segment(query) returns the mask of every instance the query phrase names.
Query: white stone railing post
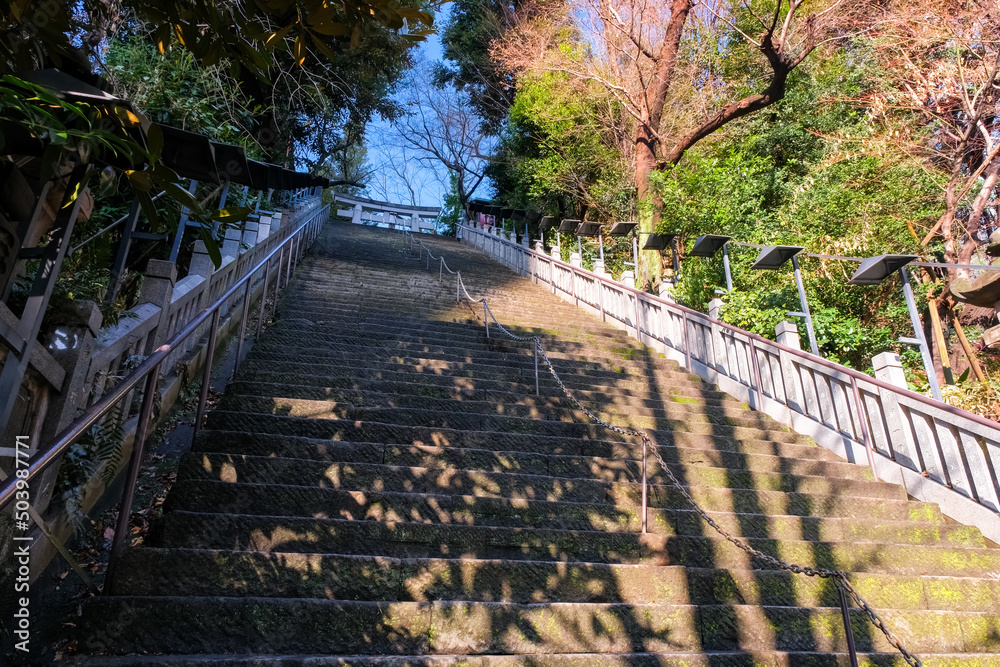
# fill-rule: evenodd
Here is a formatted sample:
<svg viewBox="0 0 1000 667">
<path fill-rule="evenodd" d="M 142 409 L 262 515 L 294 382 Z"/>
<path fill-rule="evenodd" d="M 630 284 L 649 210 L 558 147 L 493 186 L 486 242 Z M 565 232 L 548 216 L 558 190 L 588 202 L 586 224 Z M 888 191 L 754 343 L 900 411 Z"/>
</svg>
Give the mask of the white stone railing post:
<svg viewBox="0 0 1000 667">
<path fill-rule="evenodd" d="M 720 299 L 716 298 L 709 302 L 708 306 L 709 310 L 709 316 L 713 321 L 710 326 L 711 332 L 714 364 L 717 371 L 727 375 L 728 356 L 725 344 L 725 340 L 720 325 L 716 322 L 719 318 L 720 310 L 724 302 Z"/>
<path fill-rule="evenodd" d="M 177 278 L 176 263 L 163 260 L 151 259 L 147 262 L 145 278 L 141 287 L 139 303 L 150 303 L 160 308 L 160 315 L 156 328 L 148 335 L 146 354 L 149 354 L 167 341 L 171 333 L 169 323 L 171 316 L 171 306 L 174 288 Z"/>
<path fill-rule="evenodd" d="M 791 354 L 779 349 L 779 360 L 784 390 L 785 399 L 790 408 L 802 412 L 802 397 L 799 388 L 801 378 Z M 796 350 L 801 350 L 801 343 L 797 326 L 794 322 L 784 321 L 775 326 L 777 343 Z"/>
<path fill-rule="evenodd" d="M 889 429 L 887 435 L 897 461 L 914 470 L 921 470 L 919 459 L 916 455 L 916 445 L 912 441 L 911 431 L 904 424 L 905 417 L 895 395 L 880 388 L 879 395 L 885 423 Z M 899 354 L 891 352 L 885 352 L 873 357 L 872 361 L 876 379 L 903 389 L 908 387 Z"/>
</svg>

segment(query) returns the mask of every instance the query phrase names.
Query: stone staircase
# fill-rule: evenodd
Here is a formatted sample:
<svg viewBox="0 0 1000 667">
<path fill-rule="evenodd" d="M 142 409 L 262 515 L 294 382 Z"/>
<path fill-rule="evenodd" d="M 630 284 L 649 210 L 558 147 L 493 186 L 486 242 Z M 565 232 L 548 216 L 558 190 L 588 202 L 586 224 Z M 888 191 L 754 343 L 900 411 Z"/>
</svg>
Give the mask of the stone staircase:
<svg viewBox="0 0 1000 667">
<path fill-rule="evenodd" d="M 848 665 L 836 586 L 825 580 L 754 568 L 744 553 L 719 537 L 666 482 L 650 455 L 650 533 L 640 535 L 640 446 L 592 424 L 569 404 L 542 366 L 541 396 L 534 395 L 534 368 L 529 344 L 484 335 L 482 306 L 455 303 L 455 279 L 424 268 L 398 233 L 331 222 L 283 296 L 276 322 L 256 345 L 182 465 L 152 545 L 126 554 L 114 594 L 88 601 L 79 630 L 82 665 L 583 665 Z M 717 523 L 770 554 L 801 564 L 849 570 L 852 582 L 925 665 L 1000 665 L 1000 551 L 976 530 L 947 521 L 935 506 L 909 500 L 901 487 L 874 482 L 865 468 L 847 463 L 707 385 L 619 332 L 450 239 L 424 238 L 510 328 L 540 334 L 557 371 L 576 396 L 610 422 L 649 430 L 668 464 Z M 867 664 L 902 664 L 903 660 L 859 611 L 853 610 L 854 635 Z"/>
</svg>

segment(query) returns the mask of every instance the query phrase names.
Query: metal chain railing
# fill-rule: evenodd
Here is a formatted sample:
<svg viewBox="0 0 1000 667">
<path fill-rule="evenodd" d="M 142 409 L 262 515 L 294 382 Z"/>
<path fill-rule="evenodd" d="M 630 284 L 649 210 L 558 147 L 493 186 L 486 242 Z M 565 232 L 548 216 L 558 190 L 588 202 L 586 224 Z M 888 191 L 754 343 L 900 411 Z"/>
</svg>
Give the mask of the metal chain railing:
<svg viewBox="0 0 1000 667">
<path fill-rule="evenodd" d="M 642 442 L 642 510 L 641 529 L 644 534 L 647 530 L 647 476 L 646 467 L 647 451 L 651 450 L 671 485 L 679 491 L 689 506 L 710 526 L 721 536 L 759 562 L 775 568 L 793 573 L 829 579 L 837 585 L 845 631 L 852 664 L 857 667 L 856 648 L 845 594 L 849 596 L 873 625 L 881 631 L 891 645 L 897 649 L 907 663 L 913 667 L 922 667 L 921 660 L 907 650 L 901 641 L 891 632 L 882 619 L 851 583 L 847 572 L 824 568 L 816 568 L 787 562 L 754 548 L 744 540 L 731 534 L 720 526 L 697 502 L 684 485 L 679 481 L 647 434 L 638 430 L 614 425 L 605 421 L 578 400 L 560 378 L 543 347 L 539 336 L 520 336 L 511 332 L 502 325 L 491 310 L 486 299 L 471 296 L 465 286 L 460 272 L 448 271 L 457 276 L 457 293 L 462 293 L 469 302 L 483 304 L 486 334 L 489 338 L 489 318 L 493 321 L 498 330 L 513 340 L 532 343 L 535 355 L 536 393 L 539 393 L 538 378 L 538 354 L 542 359 L 565 397 L 591 420 L 609 430 L 624 436 L 639 437 Z M 422 248 L 424 244 L 406 232 L 411 245 L 415 243 Z M 429 249 L 425 249 L 429 257 L 444 263 L 443 255 L 435 259 Z"/>
</svg>

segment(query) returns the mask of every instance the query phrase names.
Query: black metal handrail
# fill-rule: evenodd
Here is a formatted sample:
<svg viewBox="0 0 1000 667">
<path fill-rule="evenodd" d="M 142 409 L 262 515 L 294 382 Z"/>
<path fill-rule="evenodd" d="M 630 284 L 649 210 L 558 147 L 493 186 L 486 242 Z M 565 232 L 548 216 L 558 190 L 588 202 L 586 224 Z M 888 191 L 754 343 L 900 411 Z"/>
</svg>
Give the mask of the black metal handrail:
<svg viewBox="0 0 1000 667">
<path fill-rule="evenodd" d="M 278 255 L 275 285 L 275 309 L 282 280 L 282 268 L 284 264 L 286 287 L 302 249 L 302 236 L 307 234 L 312 241 L 324 219 L 322 214 L 330 209 L 328 204 L 312 215 L 293 231 L 215 301 L 201 312 L 168 342 L 158 348 L 130 374 L 59 434 L 53 443 L 37 453 L 28 461 L 26 475 L 20 476 L 12 475 L 0 484 L 0 511 L 13 501 L 19 487 L 35 478 L 55 462 L 82 436 L 143 382 L 144 393 L 136 430 L 105 580 L 104 593 L 112 589 L 116 561 L 124 543 L 144 447 L 151 425 L 153 402 L 161 364 L 167 357 L 211 318 L 208 344 L 193 438 L 204 415 L 216 337 L 222 309 L 240 288 L 244 288 L 244 299 L 237 356 L 241 355 L 254 276 L 263 268 L 265 275 L 262 289 L 257 331 L 259 337 L 264 313 L 272 260 Z"/>
</svg>

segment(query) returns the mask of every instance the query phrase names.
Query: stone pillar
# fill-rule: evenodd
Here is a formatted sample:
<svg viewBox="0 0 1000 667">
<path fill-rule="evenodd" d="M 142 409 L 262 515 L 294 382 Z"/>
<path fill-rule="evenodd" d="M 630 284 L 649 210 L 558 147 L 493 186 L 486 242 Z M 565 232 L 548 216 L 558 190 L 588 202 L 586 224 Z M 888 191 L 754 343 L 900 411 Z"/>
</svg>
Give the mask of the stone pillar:
<svg viewBox="0 0 1000 667">
<path fill-rule="evenodd" d="M 251 249 L 256 246 L 259 226 L 258 222 L 248 220 L 245 223 L 242 238 L 242 244 Z"/>
<path fill-rule="evenodd" d="M 215 266 L 207 252 L 205 244 L 202 240 L 196 240 L 194 246 L 194 248 L 189 268 L 188 275 L 198 275 L 207 278 L 211 276 L 215 269 Z"/>
<path fill-rule="evenodd" d="M 553 259 L 561 261 L 561 248 L 555 246 L 550 249 L 550 255 Z"/>
<path fill-rule="evenodd" d="M 802 412 L 805 407 L 802 401 L 808 401 L 800 373 L 797 368 L 793 355 L 781 350 L 778 354 L 785 400 L 792 409 Z M 802 350 L 797 323 L 790 321 L 784 321 L 775 326 L 776 341 L 783 346 L 798 350 Z M 812 391 L 807 396 L 812 397 Z"/>
<path fill-rule="evenodd" d="M 96 348 L 95 337 L 99 332 L 102 324 L 102 316 L 96 304 L 90 301 L 72 301 L 49 315 L 58 319 L 59 323 L 47 338 L 47 348 L 53 358 L 66 371 L 62 386 L 59 392 L 50 392 L 47 406 L 40 424 L 40 433 L 36 433 L 37 440 L 33 440 L 33 446 L 52 441 L 62 430 L 76 419 L 88 403 L 89 387 L 87 383 L 91 358 Z M 44 513 L 50 503 L 60 465 L 57 461 L 38 477 L 32 496 L 32 504 L 40 513 Z"/>
<path fill-rule="evenodd" d="M 627 270 L 622 273 L 620 282 L 621 282 L 628 287 L 635 288 L 635 274 L 632 270 Z"/>
<path fill-rule="evenodd" d="M 61 391 L 51 397 L 41 433 L 43 442 L 51 442 L 58 433 L 78 417 L 81 409 L 87 407 L 88 390 L 85 384 L 90 365 L 90 359 L 94 351 L 94 341 L 102 326 L 102 316 L 97 305 L 90 301 L 71 301 L 56 314 L 61 323 L 54 330 L 47 349 L 66 373 Z"/>
<path fill-rule="evenodd" d="M 226 229 L 221 251 L 223 258 L 228 257 L 237 258 L 240 253 L 240 245 L 242 238 L 240 230 L 233 228 Z"/>
<path fill-rule="evenodd" d="M 536 240 L 534 244 L 534 250 L 541 254 L 545 254 L 544 245 L 541 240 Z"/>
<path fill-rule="evenodd" d="M 875 375 L 878 380 L 891 384 L 900 388 L 906 389 L 907 385 L 900 357 L 896 353 L 890 352 L 885 352 L 873 357 L 872 361 Z"/>
<path fill-rule="evenodd" d="M 168 325 L 174 287 L 177 279 L 176 263 L 163 260 L 152 259 L 148 261 L 144 280 L 141 289 L 139 299 L 140 303 L 150 303 L 160 307 L 160 317 L 156 329 L 150 333 L 147 339 L 147 347 L 145 353 L 149 354 L 159 346 L 166 342 L 170 333 Z"/>
<path fill-rule="evenodd" d="M 893 392 L 879 388 L 879 405 L 867 404 L 867 410 L 873 421 L 878 420 L 879 406 L 884 416 L 884 422 L 888 430 L 886 435 L 894 451 L 897 462 L 914 470 L 921 470 L 919 459 L 916 454 L 917 446 L 913 439 L 911 430 L 904 427 L 905 416 L 899 406 L 897 397 Z M 901 389 L 907 389 L 907 384 L 900 357 L 894 352 L 885 352 L 873 357 L 872 361 L 876 379 L 880 380 Z M 929 443 L 934 442 L 933 433 L 923 433 Z M 914 424 L 915 429 L 919 432 L 926 429 L 919 424 Z"/>
<path fill-rule="evenodd" d="M 776 336 L 776 340 L 779 344 L 799 350 L 801 350 L 801 342 L 797 326 L 794 322 L 788 321 L 784 321 L 775 326 Z"/>
<path fill-rule="evenodd" d="M 259 217 L 257 236 L 257 242 L 259 243 L 266 239 L 270 234 L 271 219 L 270 215 L 262 215 Z"/>
<path fill-rule="evenodd" d="M 718 298 L 710 300 L 708 307 L 709 316 L 714 321 L 710 324 L 712 345 L 712 362 L 717 370 L 721 373 L 728 375 L 728 351 L 726 347 L 725 339 L 722 333 L 722 326 L 718 323 L 720 311 L 723 301 Z"/>
<path fill-rule="evenodd" d="M 594 273 L 601 276 L 606 275 L 604 261 L 599 259 L 595 260 L 592 271 Z"/>
<path fill-rule="evenodd" d="M 582 268 L 582 255 L 578 252 L 571 252 L 570 262 L 571 266 L 577 267 L 578 268 Z"/>
<path fill-rule="evenodd" d="M 361 224 L 362 204 L 355 204 L 353 208 L 352 215 L 352 223 L 357 224 Z"/>
<path fill-rule="evenodd" d="M 411 216 L 410 227 L 412 233 L 418 233 L 420 230 L 420 221 L 419 217 L 415 212 Z"/>
<path fill-rule="evenodd" d="M 674 284 L 667 282 L 660 282 L 658 289 L 659 296 L 670 301 L 675 301 L 673 296 Z"/>
</svg>

